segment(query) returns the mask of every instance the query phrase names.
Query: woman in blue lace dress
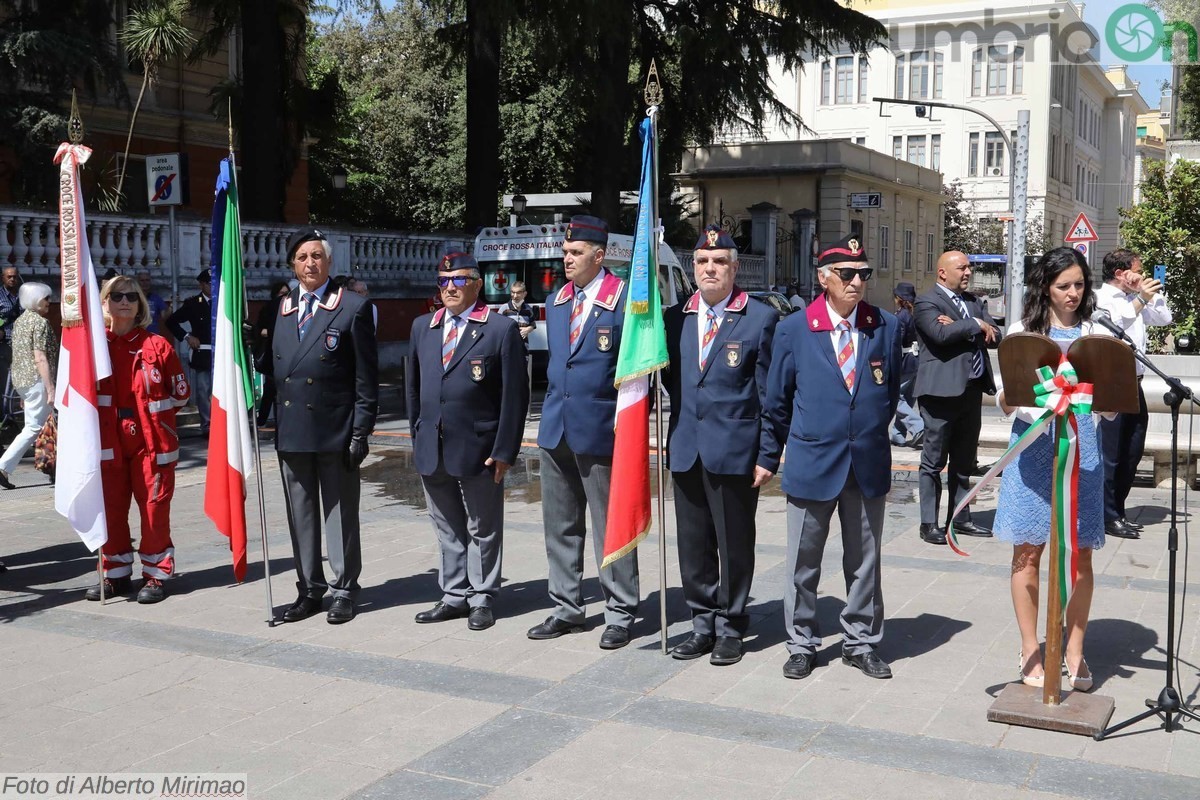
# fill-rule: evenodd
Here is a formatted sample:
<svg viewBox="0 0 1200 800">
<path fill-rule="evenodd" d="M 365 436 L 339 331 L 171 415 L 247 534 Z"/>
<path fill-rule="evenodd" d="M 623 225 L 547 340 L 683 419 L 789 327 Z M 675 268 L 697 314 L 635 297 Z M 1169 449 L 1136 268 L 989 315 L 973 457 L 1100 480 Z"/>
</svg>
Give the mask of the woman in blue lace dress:
<svg viewBox="0 0 1200 800">
<path fill-rule="evenodd" d="M 1012 544 L 1011 593 L 1021 638 L 1020 666 L 1021 680 L 1028 685 L 1042 687 L 1045 675 L 1038 635 L 1040 562 L 1049 534 L 1054 430 L 1052 424 L 1004 470 L 994 525 L 995 538 Z M 1009 332 L 1029 331 L 1043 334 L 1058 342 L 1064 351 L 1080 336 L 1105 332 L 1092 329 L 1090 317 L 1096 306 L 1090 271 L 1082 255 L 1070 248 L 1062 247 L 1046 252 L 1028 276 L 1022 320 L 1010 326 Z M 1072 687 L 1085 692 L 1092 687 L 1092 677 L 1082 654 L 1093 591 L 1092 551 L 1104 546 L 1103 502 L 1103 467 L 1098 448 L 1096 427 L 1090 415 L 1078 416 L 1080 466 L 1078 512 L 1078 580 L 1066 612 L 1067 638 L 1065 648 L 1065 662 Z M 1011 441 L 1015 442 L 1041 414 L 1043 409 L 1008 406 L 1001 390 L 997 402 L 1006 414 L 1015 413 Z"/>
</svg>

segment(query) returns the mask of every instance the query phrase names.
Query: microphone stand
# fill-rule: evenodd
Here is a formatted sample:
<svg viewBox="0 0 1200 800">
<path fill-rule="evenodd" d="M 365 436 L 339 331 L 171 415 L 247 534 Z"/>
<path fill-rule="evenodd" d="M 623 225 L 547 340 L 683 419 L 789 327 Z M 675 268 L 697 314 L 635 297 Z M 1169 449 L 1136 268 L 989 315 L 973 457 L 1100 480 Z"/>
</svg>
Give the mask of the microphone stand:
<svg viewBox="0 0 1200 800">
<path fill-rule="evenodd" d="M 1164 403 L 1171 408 L 1171 507 L 1168 537 L 1169 565 L 1169 602 L 1167 614 L 1167 632 L 1165 685 L 1156 699 L 1146 699 L 1148 710 L 1096 733 L 1093 738 L 1099 741 L 1114 733 L 1154 715 L 1163 720 L 1162 729 L 1169 733 L 1179 727 L 1178 720 L 1183 717 L 1200 722 L 1200 716 L 1183 702 L 1174 686 L 1174 672 L 1176 660 L 1175 623 L 1178 536 L 1177 518 L 1178 436 L 1178 421 L 1180 407 L 1185 399 L 1200 405 L 1191 389 L 1175 378 L 1164 373 L 1110 319 L 1098 320 L 1131 346 L 1135 358 L 1165 381 L 1169 388 L 1164 397 Z"/>
</svg>

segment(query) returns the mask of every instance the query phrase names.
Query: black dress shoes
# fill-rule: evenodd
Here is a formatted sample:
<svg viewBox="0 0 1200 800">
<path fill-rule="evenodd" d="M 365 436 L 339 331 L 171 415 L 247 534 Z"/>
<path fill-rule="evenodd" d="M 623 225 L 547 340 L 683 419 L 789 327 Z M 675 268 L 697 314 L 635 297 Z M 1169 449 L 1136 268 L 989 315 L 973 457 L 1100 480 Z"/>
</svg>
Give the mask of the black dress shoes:
<svg viewBox="0 0 1200 800">
<path fill-rule="evenodd" d="M 489 607 L 481 606 L 472 608 L 468 616 L 468 628 L 473 631 L 481 631 L 492 627 L 495 623 L 494 617 L 493 613 Z"/>
<path fill-rule="evenodd" d="M 881 659 L 872 651 L 852 655 L 842 651 L 842 663 L 859 669 L 868 677 L 879 679 L 888 679 L 892 677 L 892 672 L 888 664 Z"/>
<path fill-rule="evenodd" d="M 527 638 L 535 640 L 545 640 L 557 638 L 566 634 L 583 632 L 583 625 L 563 621 L 551 615 L 542 623 L 527 630 Z"/>
<path fill-rule="evenodd" d="M 679 660 L 691 660 L 711 652 L 714 647 L 715 640 L 713 636 L 697 633 L 693 633 L 686 641 L 675 647 L 672 651 L 672 658 Z"/>
<path fill-rule="evenodd" d="M 1140 533 L 1136 530 L 1129 526 L 1121 518 L 1107 522 L 1105 525 L 1105 535 L 1128 539 L 1140 539 Z"/>
<path fill-rule="evenodd" d="M 355 610 L 353 602 L 349 597 L 337 597 L 332 602 L 330 609 L 327 614 L 327 622 L 330 624 L 343 624 L 353 619 L 355 615 Z"/>
<path fill-rule="evenodd" d="M 742 639 L 735 637 L 718 637 L 710 657 L 710 663 L 716 666 L 726 666 L 739 663 L 743 656 Z"/>
<path fill-rule="evenodd" d="M 783 674 L 785 678 L 794 679 L 802 679 L 808 676 L 812 673 L 816 661 L 815 654 L 807 653 L 798 653 L 790 656 L 783 666 Z"/>
<path fill-rule="evenodd" d="M 628 628 L 616 625 L 608 625 L 602 635 L 599 644 L 600 648 L 606 650 L 613 650 L 621 648 L 627 645 L 630 641 L 630 634 Z"/>
<path fill-rule="evenodd" d="M 441 622 L 460 618 L 467 617 L 470 611 L 466 606 L 458 607 L 439 601 L 431 609 L 415 614 L 415 622 L 421 624 Z"/>
<path fill-rule="evenodd" d="M 311 597 L 306 595 L 302 595 L 282 614 L 282 621 L 286 623 L 297 622 L 305 619 L 319 612 L 322 608 L 322 597 Z"/>
<path fill-rule="evenodd" d="M 1123 517 L 1120 520 L 1125 526 L 1139 533 L 1144 530 L 1144 526 L 1140 523 L 1135 522 Z"/>
<path fill-rule="evenodd" d="M 957 534 L 976 537 L 992 537 L 993 533 L 991 530 L 981 527 L 970 521 L 965 522 L 953 522 L 954 530 Z"/>
<path fill-rule="evenodd" d="M 947 545 L 947 540 L 945 534 L 937 525 L 929 523 L 920 523 L 920 538 L 925 542 L 936 545 Z"/>
<path fill-rule="evenodd" d="M 104 594 L 105 598 L 111 598 L 115 596 L 126 596 L 132 593 L 132 582 L 130 577 L 124 577 L 120 578 L 104 578 Z M 99 601 L 101 598 L 101 591 L 100 584 L 98 583 L 85 591 L 85 599 L 89 601 Z"/>
</svg>

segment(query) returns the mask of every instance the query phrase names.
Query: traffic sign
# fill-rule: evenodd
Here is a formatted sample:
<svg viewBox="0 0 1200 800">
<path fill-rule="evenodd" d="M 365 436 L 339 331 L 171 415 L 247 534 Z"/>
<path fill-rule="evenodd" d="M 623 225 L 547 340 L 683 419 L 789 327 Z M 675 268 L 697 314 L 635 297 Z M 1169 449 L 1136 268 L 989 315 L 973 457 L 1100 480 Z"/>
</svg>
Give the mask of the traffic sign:
<svg viewBox="0 0 1200 800">
<path fill-rule="evenodd" d="M 1069 230 L 1068 235 L 1064 237 L 1064 241 L 1068 243 L 1085 242 L 1097 241 L 1099 237 L 1094 226 L 1084 212 L 1080 212 Z"/>
<path fill-rule="evenodd" d="M 1088 254 L 1089 246 L 1089 242 L 1079 242 L 1074 244 L 1074 249 L 1086 258 Z"/>
<path fill-rule="evenodd" d="M 147 156 L 146 161 L 147 192 L 150 207 L 182 205 L 185 201 L 184 176 L 179 152 Z"/>
<path fill-rule="evenodd" d="M 881 192 L 863 192 L 849 194 L 849 207 L 853 209 L 881 209 L 883 196 Z"/>
</svg>

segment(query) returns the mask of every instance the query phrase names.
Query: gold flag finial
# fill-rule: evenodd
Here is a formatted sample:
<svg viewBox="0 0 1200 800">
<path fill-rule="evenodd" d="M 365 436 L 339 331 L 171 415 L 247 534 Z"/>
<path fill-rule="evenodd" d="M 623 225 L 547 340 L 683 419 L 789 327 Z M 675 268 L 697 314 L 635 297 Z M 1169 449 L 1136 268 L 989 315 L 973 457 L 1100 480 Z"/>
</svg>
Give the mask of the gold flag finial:
<svg viewBox="0 0 1200 800">
<path fill-rule="evenodd" d="M 70 115 L 68 121 L 67 131 L 68 139 L 71 144 L 78 145 L 82 144 L 84 135 L 84 128 L 78 106 L 75 89 L 72 89 L 72 95 Z"/>
<path fill-rule="evenodd" d="M 663 90 L 654 59 L 652 59 L 648 73 L 644 90 L 644 98 L 647 105 L 652 106 L 659 106 L 663 101 Z"/>
</svg>

